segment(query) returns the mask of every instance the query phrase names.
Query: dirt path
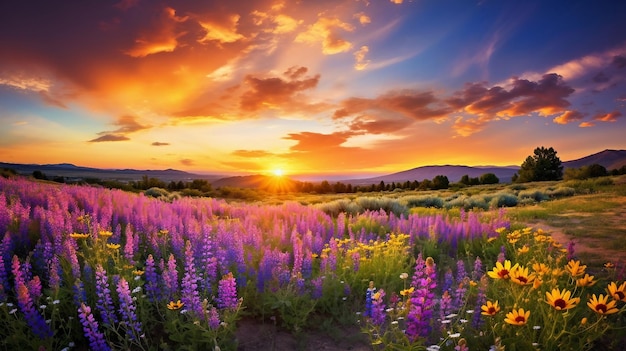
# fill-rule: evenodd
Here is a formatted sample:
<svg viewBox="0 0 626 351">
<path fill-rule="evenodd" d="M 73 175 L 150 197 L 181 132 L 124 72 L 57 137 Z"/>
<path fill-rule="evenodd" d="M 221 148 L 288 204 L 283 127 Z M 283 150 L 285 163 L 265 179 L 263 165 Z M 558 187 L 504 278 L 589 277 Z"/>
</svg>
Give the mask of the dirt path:
<svg viewBox="0 0 626 351">
<path fill-rule="evenodd" d="M 536 223 L 530 223 L 529 226 L 536 229 L 541 229 L 550 234 L 554 239 L 565 247 L 567 247 L 570 241 L 574 241 L 574 250 L 575 256 L 581 256 L 591 260 L 597 264 L 602 264 L 608 262 L 616 263 L 618 262 L 626 262 L 626 252 L 621 250 L 613 250 L 602 247 L 601 243 L 601 239 L 596 239 L 588 237 L 582 238 L 575 238 L 565 234 L 561 228 L 551 226 L 543 222 L 538 222 Z"/>
</svg>

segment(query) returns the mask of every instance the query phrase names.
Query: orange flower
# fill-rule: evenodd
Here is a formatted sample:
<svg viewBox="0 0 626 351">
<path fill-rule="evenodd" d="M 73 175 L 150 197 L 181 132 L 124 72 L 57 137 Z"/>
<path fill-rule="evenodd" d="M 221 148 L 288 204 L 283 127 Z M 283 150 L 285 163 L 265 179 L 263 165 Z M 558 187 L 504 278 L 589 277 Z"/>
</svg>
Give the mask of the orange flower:
<svg viewBox="0 0 626 351">
<path fill-rule="evenodd" d="M 167 308 L 171 310 L 177 310 L 183 307 L 184 304 L 179 300 L 175 302 L 174 301 L 170 301 L 167 305 Z"/>
<path fill-rule="evenodd" d="M 521 326 L 526 324 L 528 321 L 530 315 L 530 311 L 526 311 L 525 312 L 523 308 L 518 309 L 520 310 L 514 310 L 508 313 L 507 313 L 506 317 L 504 321 L 509 324 Z"/>
<path fill-rule="evenodd" d="M 512 281 L 520 285 L 527 285 L 532 283 L 535 278 L 534 274 L 529 274 L 528 268 L 526 267 L 518 267 L 517 269 L 513 270 L 512 271 L 510 276 Z"/>
<path fill-rule="evenodd" d="M 608 286 L 608 290 L 610 294 L 615 300 L 620 301 L 626 302 L 626 282 L 624 282 L 618 287 L 616 283 L 615 282 L 611 282 Z"/>
<path fill-rule="evenodd" d="M 581 276 L 585 273 L 586 265 L 581 265 L 579 261 L 570 260 L 566 266 L 565 265 L 565 270 L 573 277 Z"/>
<path fill-rule="evenodd" d="M 546 292 L 547 303 L 549 304 L 557 310 L 565 310 L 570 309 L 576 306 L 580 302 L 580 298 L 572 298 L 569 290 L 562 289 L 564 290 L 560 291 L 557 287 L 550 292 Z"/>
<path fill-rule="evenodd" d="M 511 271 L 516 270 L 519 266 L 517 263 L 513 266 L 511 266 L 511 262 L 509 260 L 505 260 L 504 264 L 500 263 L 501 262 L 496 262 L 496 266 L 494 267 L 492 271 L 487 272 L 487 273 L 491 278 L 498 279 L 509 279 Z"/>
<path fill-rule="evenodd" d="M 498 303 L 497 299 L 495 302 L 487 301 L 486 304 L 481 306 L 482 313 L 481 311 L 481 315 L 494 316 L 498 311 L 499 313 L 500 309 Z"/>
<path fill-rule="evenodd" d="M 591 299 L 586 304 L 595 312 L 602 315 L 611 314 L 615 313 L 619 311 L 616 307 L 616 301 L 612 300 L 613 301 L 608 302 L 608 295 L 604 296 L 605 295 L 601 294 L 597 297 L 593 294 Z"/>
<path fill-rule="evenodd" d="M 588 274 L 585 274 L 585 276 L 581 278 L 577 279 L 576 284 L 578 287 L 582 287 L 593 286 L 597 281 L 594 280 L 595 277 Z"/>
</svg>

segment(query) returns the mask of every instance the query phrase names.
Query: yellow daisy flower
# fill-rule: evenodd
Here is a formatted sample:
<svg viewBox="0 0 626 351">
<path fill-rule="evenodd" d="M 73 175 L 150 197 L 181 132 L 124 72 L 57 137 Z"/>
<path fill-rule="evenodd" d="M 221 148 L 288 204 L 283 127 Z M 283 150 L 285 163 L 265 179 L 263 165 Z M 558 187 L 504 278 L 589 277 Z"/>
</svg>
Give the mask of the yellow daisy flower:
<svg viewBox="0 0 626 351">
<path fill-rule="evenodd" d="M 580 298 L 571 298 L 571 291 L 564 289 L 561 292 L 557 287 L 550 292 L 546 292 L 547 303 L 549 304 L 557 310 L 565 310 L 570 309 L 576 306 L 580 302 Z"/>
<path fill-rule="evenodd" d="M 528 321 L 530 315 L 530 311 L 526 311 L 522 308 L 518 309 L 520 310 L 514 310 L 506 314 L 505 322 L 512 325 L 516 325 L 520 326 L 525 325 Z"/>
<path fill-rule="evenodd" d="M 595 312 L 602 315 L 612 314 L 620 311 L 616 307 L 616 301 L 612 300 L 613 301 L 608 302 L 608 295 L 605 296 L 601 293 L 597 298 L 594 293 L 587 303 L 588 306 Z"/>
<path fill-rule="evenodd" d="M 481 311 L 481 315 L 494 316 L 498 311 L 499 313 L 500 309 L 497 299 L 495 302 L 487 301 L 486 304 L 481 306 L 482 313 Z"/>
<path fill-rule="evenodd" d="M 500 263 L 501 262 L 496 262 L 496 266 L 494 267 L 492 271 L 487 272 L 487 273 L 491 278 L 498 279 L 508 279 L 510 278 L 510 274 L 512 270 L 515 270 L 520 266 L 516 263 L 515 265 L 511 266 L 511 262 L 509 260 L 505 260 L 504 264 Z"/>
<path fill-rule="evenodd" d="M 608 290 L 610 294 L 615 300 L 620 301 L 626 302 L 626 282 L 624 282 L 618 287 L 616 283 L 615 282 L 611 282 L 608 286 Z"/>
<path fill-rule="evenodd" d="M 593 286 L 597 281 L 594 280 L 595 276 L 592 276 L 588 274 L 585 274 L 584 277 L 580 278 L 576 280 L 576 284 L 578 287 L 582 287 Z"/>
<path fill-rule="evenodd" d="M 585 273 L 586 265 L 581 265 L 579 261 L 570 260 L 566 266 L 565 265 L 565 270 L 573 277 L 581 276 Z"/>
<path fill-rule="evenodd" d="M 183 307 L 184 304 L 180 301 L 182 300 L 179 300 L 175 302 L 173 301 L 171 301 L 167 304 L 167 308 L 171 310 L 177 310 Z"/>
<path fill-rule="evenodd" d="M 529 274 L 528 268 L 526 267 L 519 267 L 516 269 L 511 271 L 510 278 L 511 276 L 511 281 L 512 281 L 520 285 L 527 285 L 532 283 L 535 278 L 534 274 Z"/>
</svg>

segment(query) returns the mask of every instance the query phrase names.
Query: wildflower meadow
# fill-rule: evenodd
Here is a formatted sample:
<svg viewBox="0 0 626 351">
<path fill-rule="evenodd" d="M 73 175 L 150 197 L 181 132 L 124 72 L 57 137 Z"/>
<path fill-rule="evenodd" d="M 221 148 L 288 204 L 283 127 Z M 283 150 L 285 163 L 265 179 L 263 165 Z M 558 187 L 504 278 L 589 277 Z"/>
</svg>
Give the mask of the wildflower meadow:
<svg viewBox="0 0 626 351">
<path fill-rule="evenodd" d="M 503 210 L 449 210 L 427 215 L 368 210 L 358 213 L 327 214 L 318 207 L 292 202 L 276 205 L 256 203 L 230 203 L 219 199 L 182 197 L 166 201 L 143 195 L 95 187 L 37 182 L 23 178 L 0 178 L 0 345 L 7 350 L 237 350 L 237 325 L 243 318 L 274 324 L 294 334 L 341 325 L 358 326 L 373 350 L 559 350 L 621 349 L 626 331 L 626 287 L 623 262 L 609 262 L 603 267 L 589 267 L 577 259 L 573 247 L 555 242 L 548 232 L 512 225 Z"/>
</svg>

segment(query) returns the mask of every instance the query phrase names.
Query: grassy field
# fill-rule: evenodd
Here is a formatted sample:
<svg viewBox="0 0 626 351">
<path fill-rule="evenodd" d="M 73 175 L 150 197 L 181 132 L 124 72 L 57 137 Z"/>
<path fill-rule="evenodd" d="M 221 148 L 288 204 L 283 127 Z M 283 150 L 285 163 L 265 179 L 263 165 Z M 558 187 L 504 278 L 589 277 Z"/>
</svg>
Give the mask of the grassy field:
<svg viewBox="0 0 626 351">
<path fill-rule="evenodd" d="M 565 246 L 572 240 L 580 257 L 592 265 L 600 266 L 605 262 L 618 259 L 626 262 L 626 222 L 622 219 L 626 217 L 626 176 L 620 176 L 578 181 L 539 182 L 520 184 L 501 184 L 432 191 L 397 191 L 361 194 L 281 194 L 269 196 L 263 203 L 278 204 L 291 201 L 322 206 L 333 202 L 356 203 L 363 197 L 385 199 L 407 207 L 410 212 L 428 215 L 440 213 L 458 213 L 460 208 L 451 202 L 455 199 L 465 198 L 465 203 L 487 204 L 501 193 L 517 197 L 517 205 L 506 207 L 507 215 L 515 225 L 541 228 L 550 232 Z M 432 206 L 411 206 L 410 201 L 417 198 L 422 199 L 430 198 L 430 202 L 441 203 L 442 207 Z M 553 196 L 563 189 L 567 190 L 565 196 Z M 486 209 L 481 210 L 490 211 L 494 208 Z"/>
</svg>

